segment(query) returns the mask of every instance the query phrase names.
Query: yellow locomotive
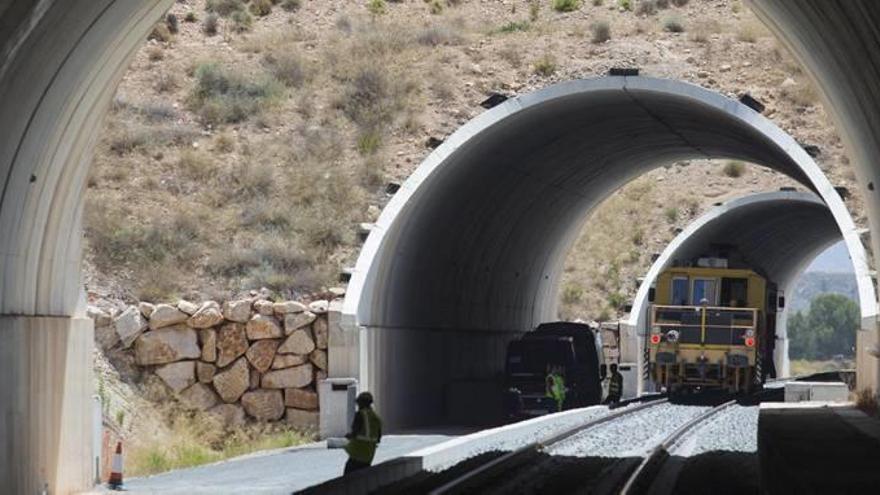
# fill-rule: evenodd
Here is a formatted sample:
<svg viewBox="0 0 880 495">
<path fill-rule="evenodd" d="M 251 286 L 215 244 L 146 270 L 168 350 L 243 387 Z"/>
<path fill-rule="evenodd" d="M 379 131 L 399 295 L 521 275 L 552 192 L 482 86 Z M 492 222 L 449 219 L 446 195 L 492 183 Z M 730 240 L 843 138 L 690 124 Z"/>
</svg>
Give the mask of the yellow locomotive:
<svg viewBox="0 0 880 495">
<path fill-rule="evenodd" d="M 772 365 L 772 354 L 775 335 L 777 296 L 775 284 L 750 269 L 740 269 L 701 267 L 677 267 L 668 269 L 657 277 L 646 345 L 650 377 L 658 387 L 674 393 L 684 389 L 707 388 L 725 389 L 731 392 L 749 392 L 761 384 Z"/>
</svg>

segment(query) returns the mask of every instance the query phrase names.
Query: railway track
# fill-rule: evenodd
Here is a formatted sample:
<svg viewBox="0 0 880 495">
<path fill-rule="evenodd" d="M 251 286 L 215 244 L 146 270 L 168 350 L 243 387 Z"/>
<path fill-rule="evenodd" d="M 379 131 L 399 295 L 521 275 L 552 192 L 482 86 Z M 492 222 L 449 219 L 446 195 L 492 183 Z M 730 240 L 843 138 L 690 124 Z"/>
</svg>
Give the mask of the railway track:
<svg viewBox="0 0 880 495">
<path fill-rule="evenodd" d="M 445 494 L 560 493 L 633 494 L 649 493 L 657 487 L 666 486 L 674 487 L 676 470 L 665 468 L 666 460 L 676 445 L 737 401 L 728 401 L 716 407 L 672 404 L 665 398 L 657 398 L 650 402 L 612 410 L 606 415 L 510 452 L 500 453 L 467 463 L 426 485 L 407 487 L 418 493 Z M 656 425 L 656 431 L 650 431 L 650 425 Z"/>
</svg>

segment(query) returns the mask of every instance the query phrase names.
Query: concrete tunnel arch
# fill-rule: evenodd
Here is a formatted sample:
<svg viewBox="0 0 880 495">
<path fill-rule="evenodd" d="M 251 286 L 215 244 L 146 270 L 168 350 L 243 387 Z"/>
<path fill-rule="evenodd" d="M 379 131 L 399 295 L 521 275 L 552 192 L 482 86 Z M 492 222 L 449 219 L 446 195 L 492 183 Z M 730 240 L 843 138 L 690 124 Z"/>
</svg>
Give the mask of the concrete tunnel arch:
<svg viewBox="0 0 880 495">
<path fill-rule="evenodd" d="M 861 243 L 847 243 L 829 207 L 811 192 L 779 191 L 742 196 L 718 205 L 695 220 L 670 242 L 650 268 L 638 289 L 629 318 L 626 322 L 628 344 L 639 351 L 636 356 L 641 364 L 643 336 L 648 324 L 649 291 L 662 271 L 676 263 L 711 253 L 713 244 L 725 244 L 734 246 L 740 259 L 744 260 L 778 284 L 779 289 L 789 295 L 798 277 L 814 258 L 833 243 L 844 239 L 850 255 L 856 280 L 861 280 L 859 307 L 862 320 L 876 318 L 878 308 L 873 288 L 865 261 L 865 251 Z M 788 343 L 786 327 L 787 306 L 777 316 L 777 344 L 774 358 L 778 376 L 788 376 Z"/>
<path fill-rule="evenodd" d="M 802 147 L 791 137 L 753 109 L 724 95 L 684 82 L 646 77 L 604 77 L 560 83 L 507 101 L 469 121 L 426 158 L 387 205 L 365 243 L 352 276 L 342 315 L 352 343 L 358 337 L 358 359 L 350 359 L 347 370 L 384 400 L 383 412 L 391 425 L 406 426 L 424 422 L 456 421 L 481 398 L 490 397 L 489 384 L 500 373 L 506 342 L 540 323 L 555 319 L 558 284 L 564 258 L 592 208 L 625 183 L 660 165 L 691 158 L 732 158 L 759 164 L 786 174 L 812 190 L 826 204 L 857 265 L 866 266 L 856 229 L 838 193 Z M 874 300 L 872 283 L 866 269 L 858 279 L 861 301 Z M 877 313 L 868 311 L 862 314 L 869 320 Z"/>
</svg>

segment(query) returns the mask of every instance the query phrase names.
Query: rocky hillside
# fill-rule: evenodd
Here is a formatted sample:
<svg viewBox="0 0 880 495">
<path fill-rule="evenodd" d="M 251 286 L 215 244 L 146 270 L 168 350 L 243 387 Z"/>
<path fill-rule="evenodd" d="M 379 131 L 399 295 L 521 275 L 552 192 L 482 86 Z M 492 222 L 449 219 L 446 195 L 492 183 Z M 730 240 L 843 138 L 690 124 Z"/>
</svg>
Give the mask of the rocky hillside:
<svg viewBox="0 0 880 495">
<path fill-rule="evenodd" d="M 371 0 L 180 0 L 156 27 L 121 83 L 98 146 L 88 187 L 86 211 L 86 284 L 92 296 L 127 300 L 226 299 L 243 289 L 268 287 L 288 299 L 335 285 L 341 268 L 353 264 L 357 251 L 356 224 L 375 220 L 386 200 L 384 184 L 403 181 L 430 151 L 428 138 L 442 139 L 482 110 L 478 105 L 491 91 L 520 95 L 559 81 L 603 75 L 613 66 L 637 66 L 646 75 L 682 79 L 731 95 L 748 92 L 767 105 L 766 115 L 799 140 L 821 148 L 817 160 L 836 185 L 847 186 L 855 195 L 847 201 L 857 221 L 863 222 L 862 203 L 840 141 L 808 81 L 784 51 L 739 0 L 499 0 L 393 1 Z M 589 219 L 568 260 L 560 297 L 563 317 L 608 318 L 621 309 L 636 288 L 635 280 L 676 231 L 715 202 L 747 192 L 773 190 L 791 181 L 765 169 L 747 164 L 694 161 L 658 169 L 614 193 Z"/>
</svg>

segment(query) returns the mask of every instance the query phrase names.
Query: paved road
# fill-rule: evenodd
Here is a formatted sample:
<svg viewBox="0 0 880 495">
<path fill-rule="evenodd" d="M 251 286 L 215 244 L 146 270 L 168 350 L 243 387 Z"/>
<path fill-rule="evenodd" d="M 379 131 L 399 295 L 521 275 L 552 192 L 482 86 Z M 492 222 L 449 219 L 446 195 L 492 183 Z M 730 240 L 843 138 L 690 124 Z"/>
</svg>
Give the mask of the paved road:
<svg viewBox="0 0 880 495">
<path fill-rule="evenodd" d="M 321 442 L 305 446 L 281 450 L 266 454 L 257 454 L 201 467 L 171 472 L 144 478 L 126 479 L 125 487 L 128 492 L 139 494 L 241 494 L 287 494 L 341 475 L 347 457 L 342 449 L 327 449 L 325 443 Z M 381 462 L 452 438 L 452 435 L 388 435 L 383 438 L 377 453 L 375 462 Z"/>
</svg>

